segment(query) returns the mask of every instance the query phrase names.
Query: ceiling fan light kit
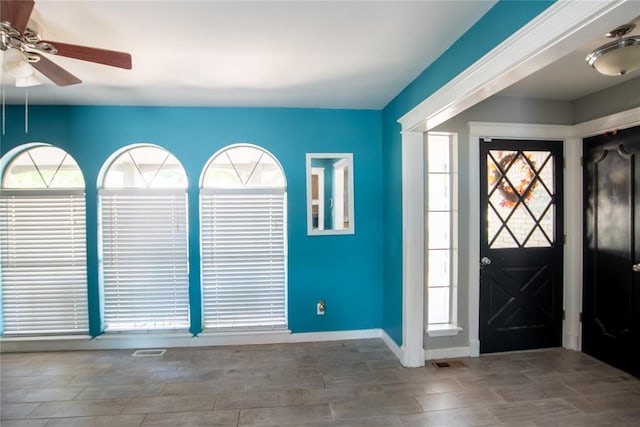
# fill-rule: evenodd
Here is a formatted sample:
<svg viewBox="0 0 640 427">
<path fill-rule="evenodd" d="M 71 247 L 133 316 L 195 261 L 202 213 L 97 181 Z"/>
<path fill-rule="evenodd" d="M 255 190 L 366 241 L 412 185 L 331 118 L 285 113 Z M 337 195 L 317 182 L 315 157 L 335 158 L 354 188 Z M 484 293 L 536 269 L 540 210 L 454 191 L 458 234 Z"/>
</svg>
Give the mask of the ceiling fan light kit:
<svg viewBox="0 0 640 427">
<path fill-rule="evenodd" d="M 34 0 L 0 0 L 0 50 L 5 52 L 5 64 L 10 61 L 9 69 L 2 67 L 10 75 L 16 78 L 16 86 L 23 87 L 35 85 L 37 80 L 33 74 L 33 67 L 58 86 L 66 86 L 81 83 L 80 79 L 48 59 L 42 54 L 61 56 L 82 60 L 125 69 L 132 69 L 131 55 L 127 53 L 70 44 L 52 41 L 42 40 L 39 24 L 30 19 L 34 4 Z"/>
<path fill-rule="evenodd" d="M 604 36 L 617 39 L 599 47 L 590 53 L 585 59 L 587 63 L 603 75 L 614 76 L 619 76 L 634 71 L 640 67 L 640 35 L 623 37 L 635 28 L 635 24 L 626 24 L 618 27 Z"/>
</svg>

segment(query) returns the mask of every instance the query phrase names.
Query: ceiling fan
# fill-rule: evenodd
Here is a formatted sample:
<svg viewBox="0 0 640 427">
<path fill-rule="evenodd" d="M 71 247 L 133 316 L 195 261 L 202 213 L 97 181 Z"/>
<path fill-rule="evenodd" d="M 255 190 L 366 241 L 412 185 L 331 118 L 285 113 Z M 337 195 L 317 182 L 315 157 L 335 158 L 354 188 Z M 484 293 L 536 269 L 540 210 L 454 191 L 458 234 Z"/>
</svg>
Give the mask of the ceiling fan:
<svg viewBox="0 0 640 427">
<path fill-rule="evenodd" d="M 6 51 L 6 57 L 18 58 L 16 67 L 20 66 L 21 62 L 29 64 L 59 86 L 67 86 L 82 83 L 80 79 L 48 59 L 43 54 L 56 55 L 126 69 L 132 69 L 131 55 L 127 53 L 70 44 L 53 41 L 42 40 L 37 23 L 30 19 L 31 14 L 34 7 L 34 0 L 0 0 L 0 51 Z"/>
</svg>

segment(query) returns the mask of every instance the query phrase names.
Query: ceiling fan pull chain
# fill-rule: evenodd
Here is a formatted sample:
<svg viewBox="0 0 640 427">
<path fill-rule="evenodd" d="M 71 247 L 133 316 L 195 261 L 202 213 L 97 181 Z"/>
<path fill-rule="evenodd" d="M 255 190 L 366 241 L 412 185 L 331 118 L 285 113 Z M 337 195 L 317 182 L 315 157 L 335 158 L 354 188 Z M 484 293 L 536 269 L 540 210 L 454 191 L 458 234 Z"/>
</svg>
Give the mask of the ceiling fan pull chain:
<svg viewBox="0 0 640 427">
<path fill-rule="evenodd" d="M 27 86 L 25 89 L 25 134 L 29 133 L 28 132 L 28 88 Z"/>
<path fill-rule="evenodd" d="M 0 84 L 0 88 L 2 99 L 2 135 L 5 135 L 5 91 L 4 84 Z"/>
</svg>

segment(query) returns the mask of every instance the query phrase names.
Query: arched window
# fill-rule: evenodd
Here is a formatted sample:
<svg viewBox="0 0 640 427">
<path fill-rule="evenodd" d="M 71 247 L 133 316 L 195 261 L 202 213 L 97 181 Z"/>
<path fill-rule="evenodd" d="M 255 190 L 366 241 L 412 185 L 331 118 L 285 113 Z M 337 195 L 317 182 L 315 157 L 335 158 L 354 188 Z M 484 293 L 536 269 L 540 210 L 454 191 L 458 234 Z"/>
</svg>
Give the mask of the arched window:
<svg viewBox="0 0 640 427">
<path fill-rule="evenodd" d="M 0 197 L 0 233 L 2 314 L 3 336 L 88 333 L 86 254 L 85 182 L 82 173 L 74 159 L 62 149 L 43 144 L 32 144 L 27 147 L 9 152 L 2 160 L 2 191 Z"/>
<path fill-rule="evenodd" d="M 201 251 L 204 327 L 214 329 L 285 329 L 287 325 L 287 296 L 286 203 L 286 186 L 284 173 L 278 161 L 269 153 L 259 147 L 248 145 L 234 145 L 221 150 L 212 157 L 202 173 L 201 184 Z"/>
<path fill-rule="evenodd" d="M 187 178 L 183 167 L 173 155 L 161 147 L 150 145 L 136 145 L 114 155 L 103 167 L 100 180 L 99 197 L 100 211 L 99 215 L 101 260 L 100 272 L 103 300 L 103 315 L 105 331 L 120 331 L 170 329 L 185 329 L 189 327 L 188 275 Z"/>
</svg>

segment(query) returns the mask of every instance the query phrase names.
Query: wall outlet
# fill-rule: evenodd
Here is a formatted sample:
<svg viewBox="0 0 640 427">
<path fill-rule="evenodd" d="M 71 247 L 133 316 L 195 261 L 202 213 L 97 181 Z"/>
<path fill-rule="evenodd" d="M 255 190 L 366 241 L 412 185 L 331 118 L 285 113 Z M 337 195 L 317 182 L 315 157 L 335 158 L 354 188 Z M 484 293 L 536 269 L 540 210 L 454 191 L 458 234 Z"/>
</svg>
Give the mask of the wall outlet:
<svg viewBox="0 0 640 427">
<path fill-rule="evenodd" d="M 317 304 L 317 315 L 325 315 L 326 305 L 324 300 L 320 300 Z"/>
</svg>

